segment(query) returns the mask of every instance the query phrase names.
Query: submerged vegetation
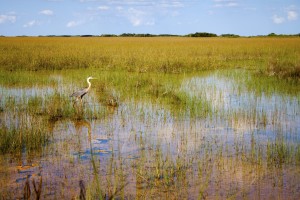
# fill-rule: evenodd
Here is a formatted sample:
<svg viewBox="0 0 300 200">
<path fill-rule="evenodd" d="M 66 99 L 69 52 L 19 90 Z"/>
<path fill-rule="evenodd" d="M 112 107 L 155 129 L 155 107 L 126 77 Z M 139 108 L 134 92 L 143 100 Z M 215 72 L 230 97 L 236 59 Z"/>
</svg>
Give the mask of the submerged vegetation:
<svg viewBox="0 0 300 200">
<path fill-rule="evenodd" d="M 299 80 L 300 76 L 300 39 L 295 37 L 287 38 L 226 38 L 235 36 L 225 35 L 221 38 L 165 37 L 146 38 L 82 37 L 0 38 L 0 189 L 0 198 L 7 199 L 36 197 L 55 199 L 134 199 L 225 199 L 282 198 L 295 199 L 299 196 L 300 132 Z M 91 76 L 98 78 L 92 84 L 91 90 L 83 99 L 83 105 L 73 105 L 70 95 L 79 88 L 87 86 L 86 77 Z M 40 180 L 38 189 L 34 180 Z"/>
</svg>

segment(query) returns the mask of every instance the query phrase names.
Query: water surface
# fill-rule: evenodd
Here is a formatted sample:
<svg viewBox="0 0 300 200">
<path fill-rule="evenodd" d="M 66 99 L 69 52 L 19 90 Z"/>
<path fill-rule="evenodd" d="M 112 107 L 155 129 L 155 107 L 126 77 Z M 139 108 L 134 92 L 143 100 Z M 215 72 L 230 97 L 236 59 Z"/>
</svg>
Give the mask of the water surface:
<svg viewBox="0 0 300 200">
<path fill-rule="evenodd" d="M 40 126 L 47 126 L 46 130 L 51 133 L 51 138 L 41 151 L 29 152 L 24 149 L 21 153 L 1 155 L 0 182 L 0 192 L 4 198 L 22 198 L 26 179 L 39 181 L 41 176 L 43 181 L 43 199 L 67 199 L 79 197 L 80 190 L 79 181 L 83 180 L 87 196 L 131 198 L 206 198 L 210 199 L 221 198 L 281 198 L 296 199 L 300 194 L 300 172 L 299 168 L 300 156 L 299 142 L 300 138 L 300 117 L 299 96 L 277 93 L 269 94 L 259 93 L 247 89 L 246 84 L 218 73 L 208 75 L 188 77 L 182 81 L 179 91 L 195 101 L 203 100 L 210 103 L 211 111 L 200 117 L 189 115 L 179 116 L 165 106 L 149 101 L 140 101 L 129 98 L 120 103 L 119 107 L 109 107 L 100 102 L 95 92 L 91 92 L 85 99 L 84 111 L 77 110 L 79 116 L 89 108 L 95 113 L 103 113 L 96 118 L 77 117 L 48 119 L 43 115 L 24 111 L 21 107 L 28 104 L 34 98 L 42 99 L 37 103 L 43 111 L 47 97 L 57 93 L 62 94 L 71 91 L 71 85 L 59 88 L 45 87 L 19 88 L 1 86 L 0 90 L 2 110 L 0 114 L 1 125 L 9 126 L 20 121 L 30 121 L 34 118 L 41 118 Z M 12 99 L 16 100 L 10 108 Z M 57 81 L 62 81 L 61 76 Z"/>
</svg>

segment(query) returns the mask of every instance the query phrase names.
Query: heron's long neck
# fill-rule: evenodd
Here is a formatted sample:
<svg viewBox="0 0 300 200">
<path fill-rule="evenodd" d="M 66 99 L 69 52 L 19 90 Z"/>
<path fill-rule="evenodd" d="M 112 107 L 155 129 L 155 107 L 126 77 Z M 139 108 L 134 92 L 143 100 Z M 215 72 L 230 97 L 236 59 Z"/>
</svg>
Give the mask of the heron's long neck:
<svg viewBox="0 0 300 200">
<path fill-rule="evenodd" d="M 87 89 L 89 90 L 91 86 L 91 84 L 89 80 L 90 79 L 87 79 L 88 87 Z"/>
</svg>

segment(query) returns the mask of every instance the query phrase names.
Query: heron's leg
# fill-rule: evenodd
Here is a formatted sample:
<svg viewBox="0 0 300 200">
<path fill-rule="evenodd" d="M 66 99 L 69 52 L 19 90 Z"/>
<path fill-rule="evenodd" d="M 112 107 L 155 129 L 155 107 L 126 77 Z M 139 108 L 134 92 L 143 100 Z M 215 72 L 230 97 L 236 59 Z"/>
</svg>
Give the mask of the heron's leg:
<svg viewBox="0 0 300 200">
<path fill-rule="evenodd" d="M 80 107 L 79 108 L 80 112 L 83 112 L 83 103 L 82 98 L 79 98 L 80 102 Z"/>
<path fill-rule="evenodd" d="M 75 106 L 79 100 L 78 96 L 74 101 L 73 106 L 74 109 L 75 107 Z"/>
<path fill-rule="evenodd" d="M 73 105 L 74 110 L 75 108 L 76 100 L 74 100 Z"/>
</svg>

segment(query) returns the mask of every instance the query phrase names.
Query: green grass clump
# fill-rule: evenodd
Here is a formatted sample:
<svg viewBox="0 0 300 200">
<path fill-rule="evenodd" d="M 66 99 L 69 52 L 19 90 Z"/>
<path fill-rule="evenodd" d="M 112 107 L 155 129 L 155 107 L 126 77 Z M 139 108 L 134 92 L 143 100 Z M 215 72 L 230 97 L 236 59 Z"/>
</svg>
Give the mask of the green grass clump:
<svg viewBox="0 0 300 200">
<path fill-rule="evenodd" d="M 71 99 L 64 95 L 62 95 L 57 92 L 54 93 L 54 94 L 50 96 L 45 99 L 45 104 L 43 107 L 44 112 L 49 118 L 53 120 L 55 119 L 68 118 L 73 117 L 75 113 L 73 108 L 72 105 Z"/>
<path fill-rule="evenodd" d="M 34 118 L 29 119 L 21 119 L 22 121 L 17 121 L 12 123 L 8 126 L 3 124 L 0 131 L 0 150 L 1 154 L 12 153 L 20 153 L 25 152 L 29 153 L 33 151 L 41 151 L 44 146 L 50 141 L 51 135 L 47 129 L 47 123 L 41 121 Z"/>
<path fill-rule="evenodd" d="M 280 167 L 281 167 L 284 165 L 290 164 L 292 163 L 299 164 L 300 159 L 299 154 L 299 145 L 293 145 L 283 141 L 276 141 L 272 143 L 269 142 L 267 145 L 266 154 L 267 152 L 267 162 L 269 166 Z"/>
</svg>

